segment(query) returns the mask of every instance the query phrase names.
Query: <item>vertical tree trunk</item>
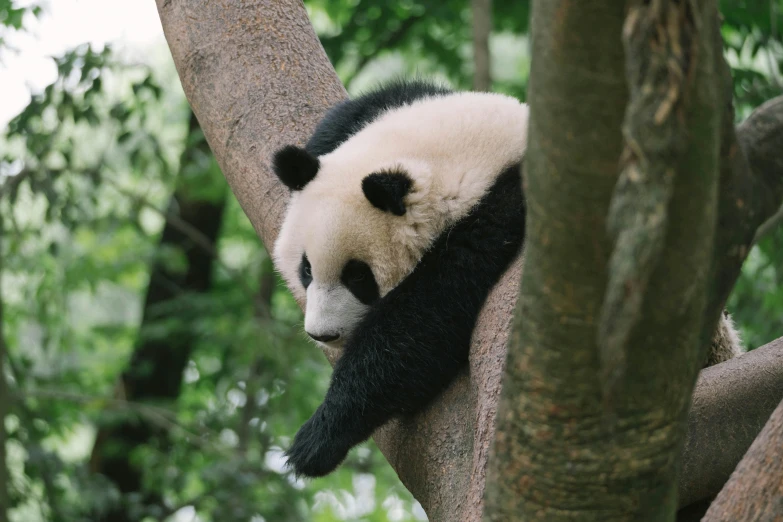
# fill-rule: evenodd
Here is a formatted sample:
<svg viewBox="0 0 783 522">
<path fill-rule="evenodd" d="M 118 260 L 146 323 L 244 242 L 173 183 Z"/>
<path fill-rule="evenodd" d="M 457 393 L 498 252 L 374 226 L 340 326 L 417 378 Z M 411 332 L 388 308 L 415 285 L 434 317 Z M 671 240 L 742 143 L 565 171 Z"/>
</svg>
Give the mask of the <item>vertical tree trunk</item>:
<svg viewBox="0 0 783 522">
<path fill-rule="evenodd" d="M 124 399 L 139 402 L 173 401 L 179 396 L 183 372 L 195 341 L 192 324 L 197 318 L 193 311 L 181 307 L 176 311 L 158 312 L 161 304 L 176 298 L 187 292 L 205 293 L 209 290 L 212 279 L 214 253 L 194 244 L 194 240 L 170 219 L 166 219 L 158 249 L 173 247 L 182 250 L 187 257 L 188 267 L 183 273 L 172 272 L 166 264 L 156 261 L 152 266 L 138 339 L 127 368 L 123 373 L 118 391 Z M 90 463 L 92 471 L 105 475 L 123 494 L 141 493 L 145 504 L 158 504 L 160 500 L 157 494 L 143 491 L 143 470 L 136 467 L 131 460 L 132 453 L 136 448 L 166 434 L 144 419 L 131 418 L 103 427 L 98 432 Z M 225 206 L 226 194 L 222 190 L 211 199 L 207 200 L 193 196 L 193 192 L 206 185 L 209 178 L 220 174 L 207 167 L 195 176 L 191 173 L 187 176 L 180 174 L 168 211 L 199 233 L 202 240 L 214 245 L 218 235 Z M 199 139 L 182 154 L 180 171 L 204 164 L 203 158 L 211 154 L 205 139 Z M 178 327 L 164 338 L 146 338 L 144 332 L 146 324 L 164 319 L 164 315 L 177 320 Z M 132 522 L 136 517 L 122 504 L 100 518 L 108 522 Z M 188 141 L 192 140 L 192 134 L 201 132 L 195 116 L 191 114 Z"/>
<path fill-rule="evenodd" d="M 490 53 L 489 42 L 492 26 L 492 0 L 471 0 L 474 65 L 474 74 L 473 89 L 476 91 L 491 91 L 491 57 Z"/>
<path fill-rule="evenodd" d="M 487 494 L 486 520 L 613 520 L 670 521 L 677 510 L 677 473 L 689 403 L 700 365 L 700 333 L 708 286 L 717 206 L 719 117 L 712 52 L 714 3 L 705 2 L 696 8 L 673 2 L 577 2 L 542 0 L 533 2 L 533 55 L 529 95 L 531 118 L 525 168 L 528 221 L 521 294 L 507 360 Z"/>
</svg>

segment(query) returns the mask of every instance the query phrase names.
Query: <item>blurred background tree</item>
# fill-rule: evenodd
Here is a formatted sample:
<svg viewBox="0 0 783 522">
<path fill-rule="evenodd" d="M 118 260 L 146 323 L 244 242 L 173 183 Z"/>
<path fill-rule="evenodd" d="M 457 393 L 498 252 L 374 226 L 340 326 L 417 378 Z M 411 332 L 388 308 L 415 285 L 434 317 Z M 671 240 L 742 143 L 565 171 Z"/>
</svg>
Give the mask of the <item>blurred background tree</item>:
<svg viewBox="0 0 783 522">
<path fill-rule="evenodd" d="M 113 47 L 84 35 L 84 43 L 57 51 L 47 82 L 30 89 L 29 102 L 1 120 L 6 129 L 0 139 L 0 227 L 2 255 L 0 403 L 5 420 L 0 431 L 4 474 L 0 472 L 0 521 L 161 520 L 243 521 L 422 520 L 426 518 L 371 441 L 353 453 L 335 475 L 305 483 L 290 476 L 283 467 L 282 449 L 319 403 L 331 373 L 322 355 L 302 335 L 300 311 L 273 270 L 270 259 L 227 187 L 181 92 L 162 36 L 141 50 L 120 42 Z M 427 76 L 461 89 L 484 86 L 525 99 L 528 69 L 528 2 L 448 1 L 310 0 L 305 3 L 327 53 L 352 95 L 392 77 Z M 725 50 L 733 69 L 738 119 L 783 90 L 782 0 L 722 3 Z M 750 254 L 729 304 L 751 349 L 783 333 L 783 227 L 771 227 Z M 59 5 L 0 0 L 0 77 L 7 78 L 33 45 L 52 38 L 44 23 L 71 24 Z M 95 7 L 84 27 L 100 27 L 103 14 Z M 474 8 L 491 31 L 472 31 Z M 480 55 L 482 38 L 488 39 L 489 65 L 483 65 Z M 0 99 L 14 101 L 13 92 L 0 84 Z"/>
</svg>

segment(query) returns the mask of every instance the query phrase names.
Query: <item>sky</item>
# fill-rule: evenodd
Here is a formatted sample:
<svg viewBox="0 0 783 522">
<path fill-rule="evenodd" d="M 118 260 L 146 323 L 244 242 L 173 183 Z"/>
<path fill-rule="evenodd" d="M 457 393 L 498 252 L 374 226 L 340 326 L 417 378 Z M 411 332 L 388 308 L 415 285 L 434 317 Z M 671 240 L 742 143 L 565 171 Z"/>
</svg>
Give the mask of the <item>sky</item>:
<svg viewBox="0 0 783 522">
<path fill-rule="evenodd" d="M 43 0 L 44 14 L 37 20 L 31 16 L 24 21 L 29 34 L 17 33 L 8 36 L 7 43 L 18 51 L 6 51 L 0 54 L 0 129 L 4 129 L 9 120 L 18 113 L 29 101 L 31 92 L 39 92 L 56 78 L 56 68 L 51 58 L 83 43 L 88 42 L 99 49 L 108 42 L 132 59 L 142 61 L 150 48 L 164 46 L 165 42 L 154 0 Z M 14 2 L 18 6 L 29 4 L 29 0 Z"/>
</svg>

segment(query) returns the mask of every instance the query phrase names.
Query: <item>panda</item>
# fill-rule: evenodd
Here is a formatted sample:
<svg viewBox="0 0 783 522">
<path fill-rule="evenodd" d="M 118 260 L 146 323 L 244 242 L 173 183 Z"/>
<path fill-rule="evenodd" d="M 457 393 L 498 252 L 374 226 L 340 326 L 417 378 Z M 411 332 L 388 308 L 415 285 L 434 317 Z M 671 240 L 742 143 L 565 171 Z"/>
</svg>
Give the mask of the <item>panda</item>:
<svg viewBox="0 0 783 522">
<path fill-rule="evenodd" d="M 304 329 L 311 338 L 327 347 L 342 348 L 324 402 L 298 432 L 286 454 L 289 465 L 298 476 L 317 477 L 333 472 L 352 448 L 393 417 L 417 413 L 448 385 L 467 361 L 473 329 L 487 295 L 522 249 L 525 225 L 525 207 L 520 174 L 526 144 L 528 107 L 513 98 L 495 93 L 457 92 L 419 80 L 394 82 L 333 107 L 319 123 L 304 149 L 290 144 L 273 154 L 272 169 L 292 192 L 273 254 L 277 269 L 300 302 L 306 301 Z M 720 359 L 738 354 L 736 333 L 727 316 L 721 326 Z"/>
</svg>

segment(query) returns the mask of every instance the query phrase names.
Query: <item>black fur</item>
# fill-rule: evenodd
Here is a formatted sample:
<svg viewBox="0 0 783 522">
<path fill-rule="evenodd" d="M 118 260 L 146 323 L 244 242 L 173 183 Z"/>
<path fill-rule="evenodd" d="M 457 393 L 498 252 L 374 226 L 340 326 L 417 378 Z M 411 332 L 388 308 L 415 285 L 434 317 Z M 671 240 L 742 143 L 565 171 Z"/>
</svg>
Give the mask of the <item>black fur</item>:
<svg viewBox="0 0 783 522">
<path fill-rule="evenodd" d="M 406 105 L 425 97 L 448 94 L 452 92 L 447 88 L 421 80 L 409 81 L 400 81 L 390 83 L 375 91 L 364 94 L 354 99 L 343 101 L 330 109 L 316 128 L 305 148 L 313 156 L 322 156 L 335 150 L 338 146 L 386 111 Z"/>
<path fill-rule="evenodd" d="M 293 145 L 289 145 L 279 150 L 274 154 L 272 163 L 274 172 L 283 183 L 292 190 L 296 191 L 301 190 L 315 177 L 320 166 L 318 158 L 308 153 L 305 149 Z"/>
<path fill-rule="evenodd" d="M 340 464 L 352 447 L 368 438 L 374 430 L 395 416 L 414 413 L 421 410 L 448 385 L 467 361 L 473 328 L 488 293 L 520 251 L 524 235 L 525 216 L 519 164 L 506 170 L 470 214 L 440 236 L 408 277 L 373 306 L 346 343 L 345 352 L 336 364 L 329 389 L 324 402 L 298 432 L 287 454 L 289 463 L 299 475 L 315 477 L 328 474 Z"/>
<path fill-rule="evenodd" d="M 342 271 L 341 276 L 341 281 L 359 301 L 367 305 L 372 304 L 380 298 L 380 293 L 378 285 L 370 267 L 367 263 L 352 259 L 347 262 Z"/>
<path fill-rule="evenodd" d="M 362 180 L 362 186 L 363 192 L 368 200 L 377 208 L 383 211 L 390 212 L 395 215 L 400 216 L 404 215 L 406 211 L 404 199 L 412 187 L 412 181 L 405 172 L 399 171 L 387 171 L 370 174 Z"/>
<path fill-rule="evenodd" d="M 300 281 L 305 289 L 309 286 L 312 281 L 311 265 L 305 253 L 302 257 L 299 268 L 299 273 Z"/>
</svg>

